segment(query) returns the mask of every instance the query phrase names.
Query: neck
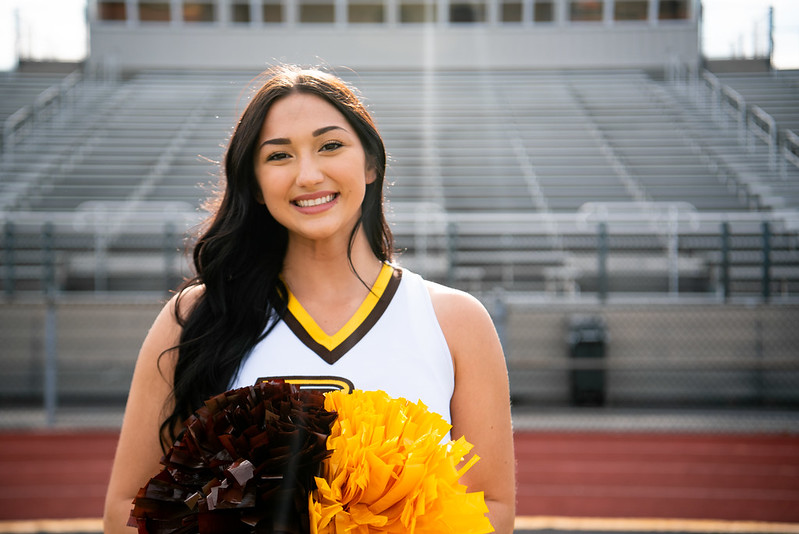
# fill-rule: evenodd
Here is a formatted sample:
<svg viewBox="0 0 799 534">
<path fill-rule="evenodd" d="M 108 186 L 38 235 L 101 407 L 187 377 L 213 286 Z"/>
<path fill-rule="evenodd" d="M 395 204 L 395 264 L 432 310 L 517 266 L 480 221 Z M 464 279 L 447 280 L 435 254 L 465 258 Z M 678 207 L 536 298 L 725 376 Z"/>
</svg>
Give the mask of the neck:
<svg viewBox="0 0 799 534">
<path fill-rule="evenodd" d="M 354 240 L 350 257 L 348 257 L 348 242 L 335 244 L 331 243 L 305 242 L 290 239 L 285 257 L 282 276 L 292 293 L 298 298 L 307 295 L 321 296 L 348 293 L 360 289 L 369 290 L 363 285 L 371 286 L 379 274 L 382 264 L 372 251 L 362 230 L 360 228 Z"/>
</svg>

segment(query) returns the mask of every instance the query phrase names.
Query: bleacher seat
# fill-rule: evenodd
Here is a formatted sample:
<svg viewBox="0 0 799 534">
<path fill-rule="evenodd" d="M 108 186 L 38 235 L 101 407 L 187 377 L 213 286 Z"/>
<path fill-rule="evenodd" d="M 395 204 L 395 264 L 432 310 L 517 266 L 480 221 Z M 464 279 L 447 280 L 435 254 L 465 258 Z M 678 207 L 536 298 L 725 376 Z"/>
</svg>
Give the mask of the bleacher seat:
<svg viewBox="0 0 799 534">
<path fill-rule="evenodd" d="M 710 111 L 688 105 L 676 89 L 637 70 L 555 71 L 374 71 L 340 73 L 360 89 L 385 139 L 390 158 L 387 178 L 392 220 L 406 262 L 428 271 L 423 274 L 474 290 L 505 289 L 541 291 L 560 284 L 582 291 L 596 291 L 597 213 L 584 225 L 580 209 L 590 202 L 612 206 L 692 206 L 696 213 L 720 221 L 721 214 L 766 213 L 777 205 L 799 208 L 799 190 L 779 179 L 762 153 L 743 154 L 736 130 L 713 122 Z M 134 213 L 152 203 L 177 203 L 178 233 L 198 219 L 198 208 L 217 178 L 225 144 L 253 86 L 253 73 L 144 71 L 111 85 L 87 82 L 75 105 L 21 139 L 1 162 L 0 212 L 6 220 L 45 220 L 49 213 L 57 221 L 59 280 L 63 288 L 92 288 L 91 258 L 98 254 L 97 241 L 84 222 L 80 230 L 68 222 L 108 213 L 126 217 L 102 243 L 108 289 L 150 288 L 164 281 L 163 225 L 156 225 L 158 209 L 148 209 L 147 224 L 139 223 Z M 636 224 L 611 224 L 609 250 L 615 267 L 620 260 L 643 265 L 635 291 L 662 291 L 668 284 L 669 231 L 655 215 Z M 711 291 L 718 282 L 720 225 L 700 222 L 696 229 L 682 223 L 679 242 L 681 286 L 692 291 Z M 774 224 L 774 267 L 781 289 L 797 291 L 795 229 Z M 36 288 L 41 226 L 17 224 L 14 239 L 26 245 L 17 252 L 19 288 Z M 755 291 L 748 246 L 734 240 L 733 275 L 742 291 Z M 790 93 L 752 89 L 751 94 L 790 123 Z M 149 257 L 141 262 L 141 283 L 121 264 L 133 253 Z M 623 288 L 630 273 L 619 267 L 613 287 Z M 753 223 L 743 233 L 757 240 L 759 225 Z"/>
</svg>

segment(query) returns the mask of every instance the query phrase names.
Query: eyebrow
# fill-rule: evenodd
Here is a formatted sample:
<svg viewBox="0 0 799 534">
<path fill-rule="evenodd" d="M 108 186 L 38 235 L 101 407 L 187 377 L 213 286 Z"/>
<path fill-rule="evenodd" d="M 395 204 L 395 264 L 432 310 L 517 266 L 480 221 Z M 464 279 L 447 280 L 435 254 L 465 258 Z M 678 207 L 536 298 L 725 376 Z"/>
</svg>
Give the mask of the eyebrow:
<svg viewBox="0 0 799 534">
<path fill-rule="evenodd" d="M 266 145 L 287 145 L 291 143 L 290 139 L 286 138 L 274 138 L 263 141 L 259 146 L 259 149 Z M 330 126 L 322 127 L 312 132 L 312 137 L 318 137 L 332 130 L 345 130 L 344 128 L 336 125 L 332 125 Z"/>
</svg>

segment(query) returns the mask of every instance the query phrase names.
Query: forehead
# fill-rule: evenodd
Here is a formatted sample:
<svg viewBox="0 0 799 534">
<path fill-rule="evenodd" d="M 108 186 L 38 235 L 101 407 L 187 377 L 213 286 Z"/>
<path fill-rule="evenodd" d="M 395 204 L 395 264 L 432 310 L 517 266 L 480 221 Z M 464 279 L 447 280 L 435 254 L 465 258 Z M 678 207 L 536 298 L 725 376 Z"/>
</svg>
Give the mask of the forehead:
<svg viewBox="0 0 799 534">
<path fill-rule="evenodd" d="M 348 121 L 340 111 L 324 98 L 313 94 L 303 93 L 292 93 L 275 101 L 271 106 L 266 114 L 262 128 L 262 135 L 268 136 L 274 134 L 295 132 L 300 133 L 302 130 L 334 125 L 349 129 Z"/>
</svg>

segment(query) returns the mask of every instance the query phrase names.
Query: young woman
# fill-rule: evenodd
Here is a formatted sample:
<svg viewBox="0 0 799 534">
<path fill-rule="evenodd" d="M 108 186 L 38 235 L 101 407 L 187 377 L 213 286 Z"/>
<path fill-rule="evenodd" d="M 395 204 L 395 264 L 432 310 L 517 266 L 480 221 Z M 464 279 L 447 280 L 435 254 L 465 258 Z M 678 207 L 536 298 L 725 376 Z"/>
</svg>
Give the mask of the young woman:
<svg viewBox="0 0 799 534">
<path fill-rule="evenodd" d="M 286 378 L 323 386 L 385 391 L 393 396 L 421 401 L 452 424 L 451 437 L 465 436 L 481 459 L 462 479 L 471 491 L 484 491 L 491 521 L 497 533 L 513 532 L 515 493 L 514 461 L 507 375 L 502 350 L 489 315 L 477 300 L 464 293 L 432 283 L 392 263 L 393 238 L 383 214 L 383 185 L 386 163 L 385 149 L 371 117 L 351 88 L 329 73 L 282 66 L 274 70 L 243 113 L 224 157 L 225 187 L 193 252 L 196 274 L 163 309 L 145 339 L 137 361 L 106 500 L 105 533 L 129 531 L 125 529 L 134 496 L 159 469 L 159 459 L 180 430 L 182 421 L 208 398 L 223 391 L 252 384 L 264 378 Z"/>
</svg>

